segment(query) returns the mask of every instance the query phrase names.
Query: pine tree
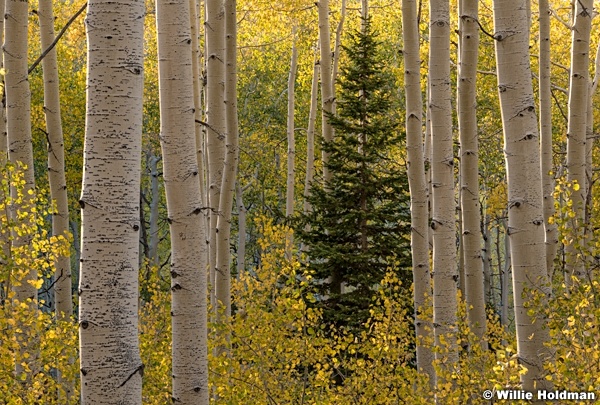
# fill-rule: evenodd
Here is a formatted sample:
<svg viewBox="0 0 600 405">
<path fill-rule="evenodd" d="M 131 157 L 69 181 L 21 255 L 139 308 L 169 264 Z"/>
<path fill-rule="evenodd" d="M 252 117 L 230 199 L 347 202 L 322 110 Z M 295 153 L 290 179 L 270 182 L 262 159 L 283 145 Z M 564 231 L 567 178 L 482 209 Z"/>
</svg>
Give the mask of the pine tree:
<svg viewBox="0 0 600 405">
<path fill-rule="evenodd" d="M 350 35 L 350 45 L 343 48 L 348 58 L 347 66 L 342 68 L 337 116 L 328 114 L 328 119 L 335 131 L 335 137 L 331 142 L 324 141 L 322 147 L 330 155 L 325 167 L 332 176 L 329 180 L 313 182 L 308 198 L 313 210 L 302 215 L 296 225 L 296 233 L 309 248 L 309 267 L 314 271 L 315 287 L 320 297 L 319 304 L 323 309 L 325 321 L 341 326 L 356 327 L 368 319 L 368 312 L 375 288 L 389 268 L 410 268 L 409 249 L 409 208 L 406 176 L 398 151 L 403 138 L 398 129 L 398 121 L 393 113 L 393 77 L 387 73 L 375 34 L 371 30 L 370 22 L 366 19 L 363 31 Z M 409 285 L 411 276 L 407 270 L 401 277 Z"/>
</svg>

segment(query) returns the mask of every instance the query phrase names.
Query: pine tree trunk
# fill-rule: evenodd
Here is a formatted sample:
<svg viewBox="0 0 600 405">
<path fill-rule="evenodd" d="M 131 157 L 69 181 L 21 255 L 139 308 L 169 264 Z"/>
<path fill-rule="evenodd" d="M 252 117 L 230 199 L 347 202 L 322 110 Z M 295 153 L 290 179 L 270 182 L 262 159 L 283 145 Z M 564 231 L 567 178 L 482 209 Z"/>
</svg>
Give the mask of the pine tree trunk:
<svg viewBox="0 0 600 405">
<path fill-rule="evenodd" d="M 479 42 L 478 11 L 478 0 L 463 0 L 459 12 L 459 24 L 460 44 L 459 67 L 457 85 L 458 103 L 458 116 L 460 143 L 460 175 L 461 183 L 460 188 L 462 223 L 462 234 L 465 283 L 465 297 L 468 310 L 468 319 L 472 330 L 481 340 L 486 330 L 486 320 L 483 273 L 483 268 L 480 226 L 479 177 L 478 157 L 479 153 L 477 119 L 476 80 Z"/>
<path fill-rule="evenodd" d="M 577 0 L 575 4 L 575 16 L 572 34 L 571 55 L 571 63 L 569 89 L 567 141 L 567 180 L 573 184 L 578 183 L 578 190 L 573 189 L 572 197 L 575 216 L 571 225 L 573 241 L 566 245 L 566 279 L 567 285 L 571 285 L 571 277 L 582 278 L 586 274 L 581 252 L 577 245 L 583 244 L 584 212 L 587 186 L 586 181 L 586 126 L 589 80 L 589 62 L 591 22 L 593 10 L 593 0 Z"/>
<path fill-rule="evenodd" d="M 208 188 L 210 224 L 209 241 L 210 252 L 209 259 L 211 298 L 211 302 L 216 310 L 216 277 L 217 255 L 217 222 L 220 210 L 220 203 L 221 185 L 224 171 L 226 142 L 226 116 L 224 100 L 225 66 L 225 12 L 222 0 L 206 0 L 205 36 L 206 46 L 206 118 L 207 122 L 206 135 L 206 143 L 208 163 Z"/>
<path fill-rule="evenodd" d="M 553 167 L 552 138 L 552 107 L 550 57 L 550 14 L 548 0 L 539 0 L 539 90 L 540 128 L 541 171 L 543 186 L 543 207 L 545 230 L 546 258 L 546 267 L 549 275 L 553 275 L 554 260 L 557 254 L 558 240 L 558 230 L 555 222 L 550 223 L 549 219 L 554 213 L 554 178 L 551 172 Z"/>
<path fill-rule="evenodd" d="M 143 366 L 139 355 L 138 318 L 139 201 L 141 166 L 143 83 L 143 35 L 145 8 L 142 0 L 119 3 L 90 0 L 88 7 L 86 26 L 88 45 L 86 132 L 84 150 L 84 174 L 80 201 L 82 220 L 81 276 L 79 286 L 79 320 L 82 404 L 141 404 Z"/>
<path fill-rule="evenodd" d="M 208 404 L 209 399 L 208 384 L 207 344 L 206 270 L 207 256 L 205 228 L 198 177 L 199 173 L 196 150 L 195 128 L 195 105 L 193 81 L 189 0 L 168 1 L 158 0 L 156 4 L 157 21 L 161 124 L 161 144 L 164 163 L 164 177 L 171 241 L 171 270 L 173 358 L 173 402 L 184 404 Z"/>
<path fill-rule="evenodd" d="M 430 44 L 429 67 L 431 118 L 432 156 L 431 174 L 432 178 L 432 221 L 431 226 L 433 230 L 433 281 L 434 331 L 436 346 L 440 346 L 443 339 L 448 343 L 447 365 L 451 366 L 458 361 L 458 350 L 456 346 L 457 298 L 457 284 L 458 280 L 457 267 L 454 186 L 454 167 L 450 73 L 450 17 L 448 0 L 430 0 Z M 436 359 L 441 358 L 436 351 Z"/>
<path fill-rule="evenodd" d="M 422 318 L 421 314 L 426 304 L 431 302 L 431 282 L 429 263 L 428 218 L 428 187 L 425 176 L 422 125 L 423 107 L 422 102 L 419 45 L 419 32 L 417 18 L 417 5 L 415 0 L 403 0 L 402 5 L 402 21 L 404 44 L 404 58 L 405 72 L 404 77 L 406 100 L 406 132 L 407 172 L 410 191 L 411 217 L 411 247 L 414 289 L 415 317 L 415 325 L 417 340 L 416 352 L 418 369 L 427 374 L 432 383 L 435 379 L 435 372 L 433 368 L 433 360 L 434 356 L 429 346 L 423 343 L 423 339 L 429 339 L 431 335 L 431 325 Z"/>
<path fill-rule="evenodd" d="M 524 305 L 527 298 L 523 296 L 526 287 L 547 292 L 548 280 L 546 269 L 542 203 L 543 204 L 538 132 L 529 60 L 529 23 L 526 2 L 522 0 L 494 0 L 494 22 L 496 46 L 497 74 L 504 134 L 504 142 L 508 189 L 508 234 L 510 239 L 511 257 L 513 273 L 513 290 L 518 357 L 529 371 L 521 377 L 524 390 L 544 389 L 550 385 L 544 378 L 543 362 L 549 357 L 549 351 L 543 344 L 548 341 L 548 331 L 545 327 L 545 319 L 538 314 L 534 323 Z"/>
<path fill-rule="evenodd" d="M 223 315 L 228 319 L 231 315 L 230 270 L 230 240 L 232 212 L 238 156 L 238 128 L 237 105 L 237 63 L 236 59 L 237 47 L 236 0 L 225 0 L 226 60 L 225 100 L 227 145 L 221 189 L 217 227 L 217 257 L 216 296 L 217 302 L 221 304 L 225 311 Z M 217 313 L 218 320 L 221 314 Z"/>
<path fill-rule="evenodd" d="M 318 7 L 319 33 L 321 58 L 320 63 L 321 85 L 322 113 L 322 142 L 329 142 L 333 140 L 333 128 L 330 124 L 327 117 L 328 113 L 333 113 L 333 107 L 335 99 L 332 78 L 332 61 L 330 41 L 329 12 L 329 0 L 320 0 L 317 5 Z M 324 151 L 322 153 L 323 177 L 326 185 L 331 179 L 331 175 L 330 171 L 327 167 L 329 153 Z"/>
</svg>

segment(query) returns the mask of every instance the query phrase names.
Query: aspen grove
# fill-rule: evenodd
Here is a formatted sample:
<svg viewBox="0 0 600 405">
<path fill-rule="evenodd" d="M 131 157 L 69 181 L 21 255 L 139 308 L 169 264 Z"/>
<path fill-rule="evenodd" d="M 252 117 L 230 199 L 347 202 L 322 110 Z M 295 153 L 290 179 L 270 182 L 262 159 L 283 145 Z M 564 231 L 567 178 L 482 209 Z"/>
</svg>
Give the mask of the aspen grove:
<svg viewBox="0 0 600 405">
<path fill-rule="evenodd" d="M 592 403 L 600 399 L 600 189 L 600 148 L 598 130 L 600 123 L 600 0 L 519 0 L 190 0 L 58 1 L 0 0 L 0 405 L 28 405 L 389 404 Z"/>
</svg>

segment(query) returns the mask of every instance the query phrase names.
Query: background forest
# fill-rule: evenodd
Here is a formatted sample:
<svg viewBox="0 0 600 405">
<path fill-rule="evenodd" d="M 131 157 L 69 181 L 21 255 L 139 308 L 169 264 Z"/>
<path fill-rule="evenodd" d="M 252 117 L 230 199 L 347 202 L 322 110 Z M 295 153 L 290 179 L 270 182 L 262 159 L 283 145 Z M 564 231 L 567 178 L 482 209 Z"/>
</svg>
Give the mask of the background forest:
<svg viewBox="0 0 600 405">
<path fill-rule="evenodd" d="M 0 126 L 0 403 L 5 404 L 421 404 L 505 403 L 482 396 L 485 390 L 519 389 L 600 393 L 599 267 L 598 145 L 597 138 L 600 41 L 597 1 L 519 0 L 400 1 L 376 0 L 242 0 L 102 1 L 0 0 L 2 40 Z"/>
</svg>

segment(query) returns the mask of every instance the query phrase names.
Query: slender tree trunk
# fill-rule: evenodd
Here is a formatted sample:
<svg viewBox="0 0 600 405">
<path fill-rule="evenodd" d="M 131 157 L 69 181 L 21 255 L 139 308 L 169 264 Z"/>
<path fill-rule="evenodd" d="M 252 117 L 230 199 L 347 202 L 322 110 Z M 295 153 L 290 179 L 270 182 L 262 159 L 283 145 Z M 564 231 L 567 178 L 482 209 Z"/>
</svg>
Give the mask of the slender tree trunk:
<svg viewBox="0 0 600 405">
<path fill-rule="evenodd" d="M 425 344 L 422 340 L 430 340 L 432 325 L 423 319 L 421 315 L 426 310 L 425 305 L 431 303 L 431 281 L 429 264 L 428 217 L 428 186 L 425 175 L 422 126 L 423 108 L 422 102 L 419 45 L 419 29 L 417 19 L 417 7 L 416 0 L 402 0 L 402 21 L 404 44 L 404 77 L 406 100 L 406 140 L 408 181 L 410 190 L 411 218 L 411 245 L 414 291 L 415 315 L 415 327 L 417 339 L 417 345 L 416 349 L 418 369 L 427 374 L 431 383 L 435 382 L 435 372 L 433 368 L 433 360 L 434 356 L 429 345 Z"/>
<path fill-rule="evenodd" d="M 236 199 L 238 210 L 238 239 L 237 262 L 237 276 L 239 277 L 245 270 L 246 241 L 246 214 L 247 210 L 245 205 L 243 201 L 243 190 L 238 181 L 236 184 Z"/>
<path fill-rule="evenodd" d="M 202 96 L 203 84 L 201 77 L 200 69 L 202 56 L 199 45 L 199 29 L 198 29 L 200 5 L 199 1 L 193 0 L 189 0 L 191 39 L 193 89 L 194 93 L 194 108 L 195 128 L 196 148 L 198 167 L 198 175 L 201 201 L 203 207 L 207 207 L 205 167 L 206 159 L 204 152 L 204 129 L 201 123 L 203 118 Z M 206 211 L 204 214 L 209 215 Z"/>
<path fill-rule="evenodd" d="M 230 270 L 230 239 L 233 203 L 237 169 L 238 155 L 238 127 L 237 104 L 237 63 L 236 59 L 237 47 L 236 0 L 225 0 L 226 52 L 226 59 L 225 103 L 226 114 L 227 152 L 225 158 L 219 207 L 219 213 L 217 225 L 217 253 L 216 298 L 225 310 L 224 315 L 226 321 L 231 315 Z M 217 320 L 221 316 L 218 311 Z"/>
<path fill-rule="evenodd" d="M 332 67 L 332 85 L 335 86 L 339 70 L 339 67 L 341 40 L 346 14 L 346 8 L 347 0 L 342 0 L 341 7 L 340 16 L 340 20 L 337 27 L 336 32 L 334 47 Z M 333 109 L 335 112 L 335 104 L 336 106 L 335 99 L 333 105 Z"/>
<path fill-rule="evenodd" d="M 86 29 L 88 42 L 86 135 L 84 149 L 84 170 L 82 192 L 80 200 L 82 220 L 81 276 L 79 286 L 79 321 L 82 404 L 142 404 L 141 394 L 143 367 L 139 354 L 138 315 L 139 203 L 141 164 L 143 81 L 143 35 L 145 8 L 142 0 L 119 3 L 90 0 L 88 7 Z"/>
<path fill-rule="evenodd" d="M 225 94 L 225 12 L 222 0 L 206 0 L 205 36 L 206 46 L 206 117 L 207 123 L 206 134 L 207 140 L 206 144 L 208 163 L 208 205 L 210 209 L 209 256 L 211 299 L 214 308 L 216 309 L 216 277 L 217 255 L 217 222 L 220 210 L 219 205 L 225 160 L 226 136 L 225 106 L 224 102 Z"/>
<path fill-rule="evenodd" d="M 4 169 L 8 160 L 8 144 L 6 120 L 6 99 L 4 75 L 0 75 L 0 170 Z M 10 244 L 9 235 L 1 230 L 0 233 L 0 253 L 4 256 L 0 258 L 0 265 L 4 265 L 5 263 L 4 257 L 8 257 L 10 253 Z M 4 18 L 6 1 L 0 0 L 0 44 L 4 44 Z M 2 47 L 0 47 L 0 70 L 4 70 L 4 57 Z M 4 204 L 4 195 L 0 192 L 0 204 Z M 4 283 L 6 280 L 0 280 L 0 283 Z M 4 177 L 0 177 L 0 181 L 4 180 Z M 0 284 L 0 288 L 5 285 Z M 3 299 L 7 297 L 0 297 Z"/>
<path fill-rule="evenodd" d="M 334 112 L 333 107 L 335 99 L 332 78 L 332 59 L 330 41 L 329 10 L 329 0 L 320 0 L 317 4 L 318 8 L 319 33 L 321 58 L 320 63 L 321 85 L 322 113 L 322 142 L 329 142 L 333 140 L 333 128 L 328 122 L 327 114 Z M 323 177 L 326 185 L 331 180 L 331 173 L 327 167 L 327 163 L 329 159 L 329 152 L 322 151 Z"/>
<path fill-rule="evenodd" d="M 56 204 L 52 222 L 53 235 L 57 236 L 62 235 L 67 237 L 69 232 L 69 222 L 68 201 L 65 174 L 64 149 L 60 107 L 58 70 L 57 63 L 56 48 L 53 48 L 44 58 L 42 62 L 44 81 L 44 110 L 46 118 L 46 123 L 48 143 L 48 173 L 52 201 Z M 70 319 L 73 309 L 72 302 L 70 256 L 64 256 L 57 259 L 55 263 L 54 289 L 55 297 L 55 307 L 57 319 L 62 320 Z M 54 40 L 54 16 L 51 0 L 40 0 L 38 14 L 40 25 L 41 48 L 46 50 Z"/>
<path fill-rule="evenodd" d="M 484 281 L 483 279 L 485 303 L 490 304 L 492 300 L 492 284 L 491 280 L 492 276 L 491 263 L 492 259 L 491 254 L 491 247 L 490 232 L 487 225 L 490 221 L 489 216 L 486 215 L 486 219 L 482 229 L 482 235 L 484 240 L 483 257 L 483 269 Z"/>
<path fill-rule="evenodd" d="M 207 349 L 206 267 L 207 255 L 205 229 L 198 178 L 199 172 L 196 151 L 196 138 L 191 136 L 195 128 L 195 103 L 193 83 L 191 37 L 189 22 L 189 0 L 168 1 L 158 0 L 156 4 L 157 21 L 161 124 L 161 144 L 164 162 L 164 178 L 171 238 L 171 269 L 173 356 L 173 402 L 184 404 L 209 404 Z"/>
<path fill-rule="evenodd" d="M 158 222 L 159 218 L 159 202 L 160 198 L 159 191 L 159 180 L 158 163 L 161 159 L 161 157 L 154 155 L 150 147 L 146 152 L 146 163 L 150 172 L 151 180 L 151 184 L 150 195 L 151 193 L 149 226 L 148 257 L 152 266 L 159 266 L 158 246 L 160 237 L 159 236 Z"/>
<path fill-rule="evenodd" d="M 549 287 L 546 269 L 542 205 L 543 201 L 540 167 L 539 140 L 529 60 L 529 32 L 530 22 L 527 18 L 527 8 L 525 0 L 494 0 L 494 21 L 498 84 L 504 133 L 505 155 L 508 186 L 508 233 L 510 241 L 513 276 L 513 288 L 518 357 L 529 371 L 521 377 L 524 390 L 543 389 L 551 385 L 544 378 L 543 362 L 551 355 L 544 344 L 549 338 L 544 318 L 538 315 L 534 323 L 527 311 L 524 294 L 525 289 L 529 288 L 546 293 Z"/>
<path fill-rule="evenodd" d="M 440 346 L 444 336 L 448 346 L 447 365 L 451 366 L 458 361 L 458 350 L 456 346 L 457 296 L 457 286 L 458 278 L 457 269 L 454 185 L 454 170 L 450 70 L 450 17 L 448 0 L 430 0 L 430 45 L 429 66 L 432 147 L 432 162 L 431 169 L 433 193 L 432 197 L 433 263 L 433 281 L 434 331 L 436 346 Z M 436 352 L 436 359 L 441 359 L 441 354 Z"/>
<path fill-rule="evenodd" d="M 575 4 L 575 11 L 574 26 L 572 31 L 571 60 L 569 91 L 567 141 L 567 180 L 573 184 L 577 183 L 578 187 L 573 188 L 572 198 L 575 215 L 571 227 L 573 241 L 566 246 L 567 272 L 567 285 L 571 285 L 571 277 L 583 278 L 585 271 L 581 249 L 576 246 L 583 243 L 584 214 L 586 187 L 586 175 L 585 171 L 586 161 L 586 125 L 589 79 L 589 65 L 590 35 L 593 4 L 593 0 L 578 0 Z"/>
<path fill-rule="evenodd" d="M 295 34 L 296 36 L 296 29 L 294 26 L 293 31 L 293 40 L 291 56 L 290 69 L 288 80 L 288 95 L 287 128 L 287 140 L 288 144 L 287 157 L 286 207 L 286 217 L 291 218 L 294 213 L 294 200 L 295 178 L 295 122 L 294 118 L 295 106 L 295 86 L 297 66 L 297 52 Z M 286 256 L 289 260 L 291 257 L 293 242 L 293 235 L 289 233 L 286 239 Z"/>
<path fill-rule="evenodd" d="M 550 59 L 550 13 L 548 0 L 539 0 L 539 84 L 540 132 L 541 170 L 543 186 L 543 207 L 545 231 L 546 257 L 546 266 L 548 274 L 552 275 L 558 244 L 558 231 L 556 223 L 550 223 L 549 219 L 554 213 L 554 178 L 552 172 L 553 163 L 552 140 L 552 107 Z"/>
<path fill-rule="evenodd" d="M 314 137 L 316 123 L 318 103 L 319 66 L 319 62 L 315 60 L 313 67 L 313 73 L 311 89 L 311 98 L 307 131 L 307 147 L 306 170 L 304 189 L 304 199 L 303 210 L 304 214 L 308 213 L 311 208 L 310 204 L 307 198 L 310 192 L 310 187 L 314 177 L 314 154 L 315 150 Z"/>
<path fill-rule="evenodd" d="M 462 222 L 462 233 L 465 273 L 465 296 L 468 313 L 469 324 L 476 335 L 481 339 L 486 332 L 486 321 L 482 251 L 482 242 L 479 230 L 480 224 L 478 141 L 476 85 L 479 40 L 478 13 L 478 0 L 463 0 L 459 12 L 459 21 L 460 47 L 458 81 L 458 116 L 460 140 L 460 175 L 461 183 L 460 187 Z"/>
<path fill-rule="evenodd" d="M 507 221 L 504 221 L 505 232 L 504 237 L 504 245 L 505 259 L 501 282 L 501 324 L 507 328 L 509 322 L 508 320 L 509 298 L 509 283 L 511 276 L 511 259 L 510 238 L 508 234 L 508 226 Z"/>
</svg>

